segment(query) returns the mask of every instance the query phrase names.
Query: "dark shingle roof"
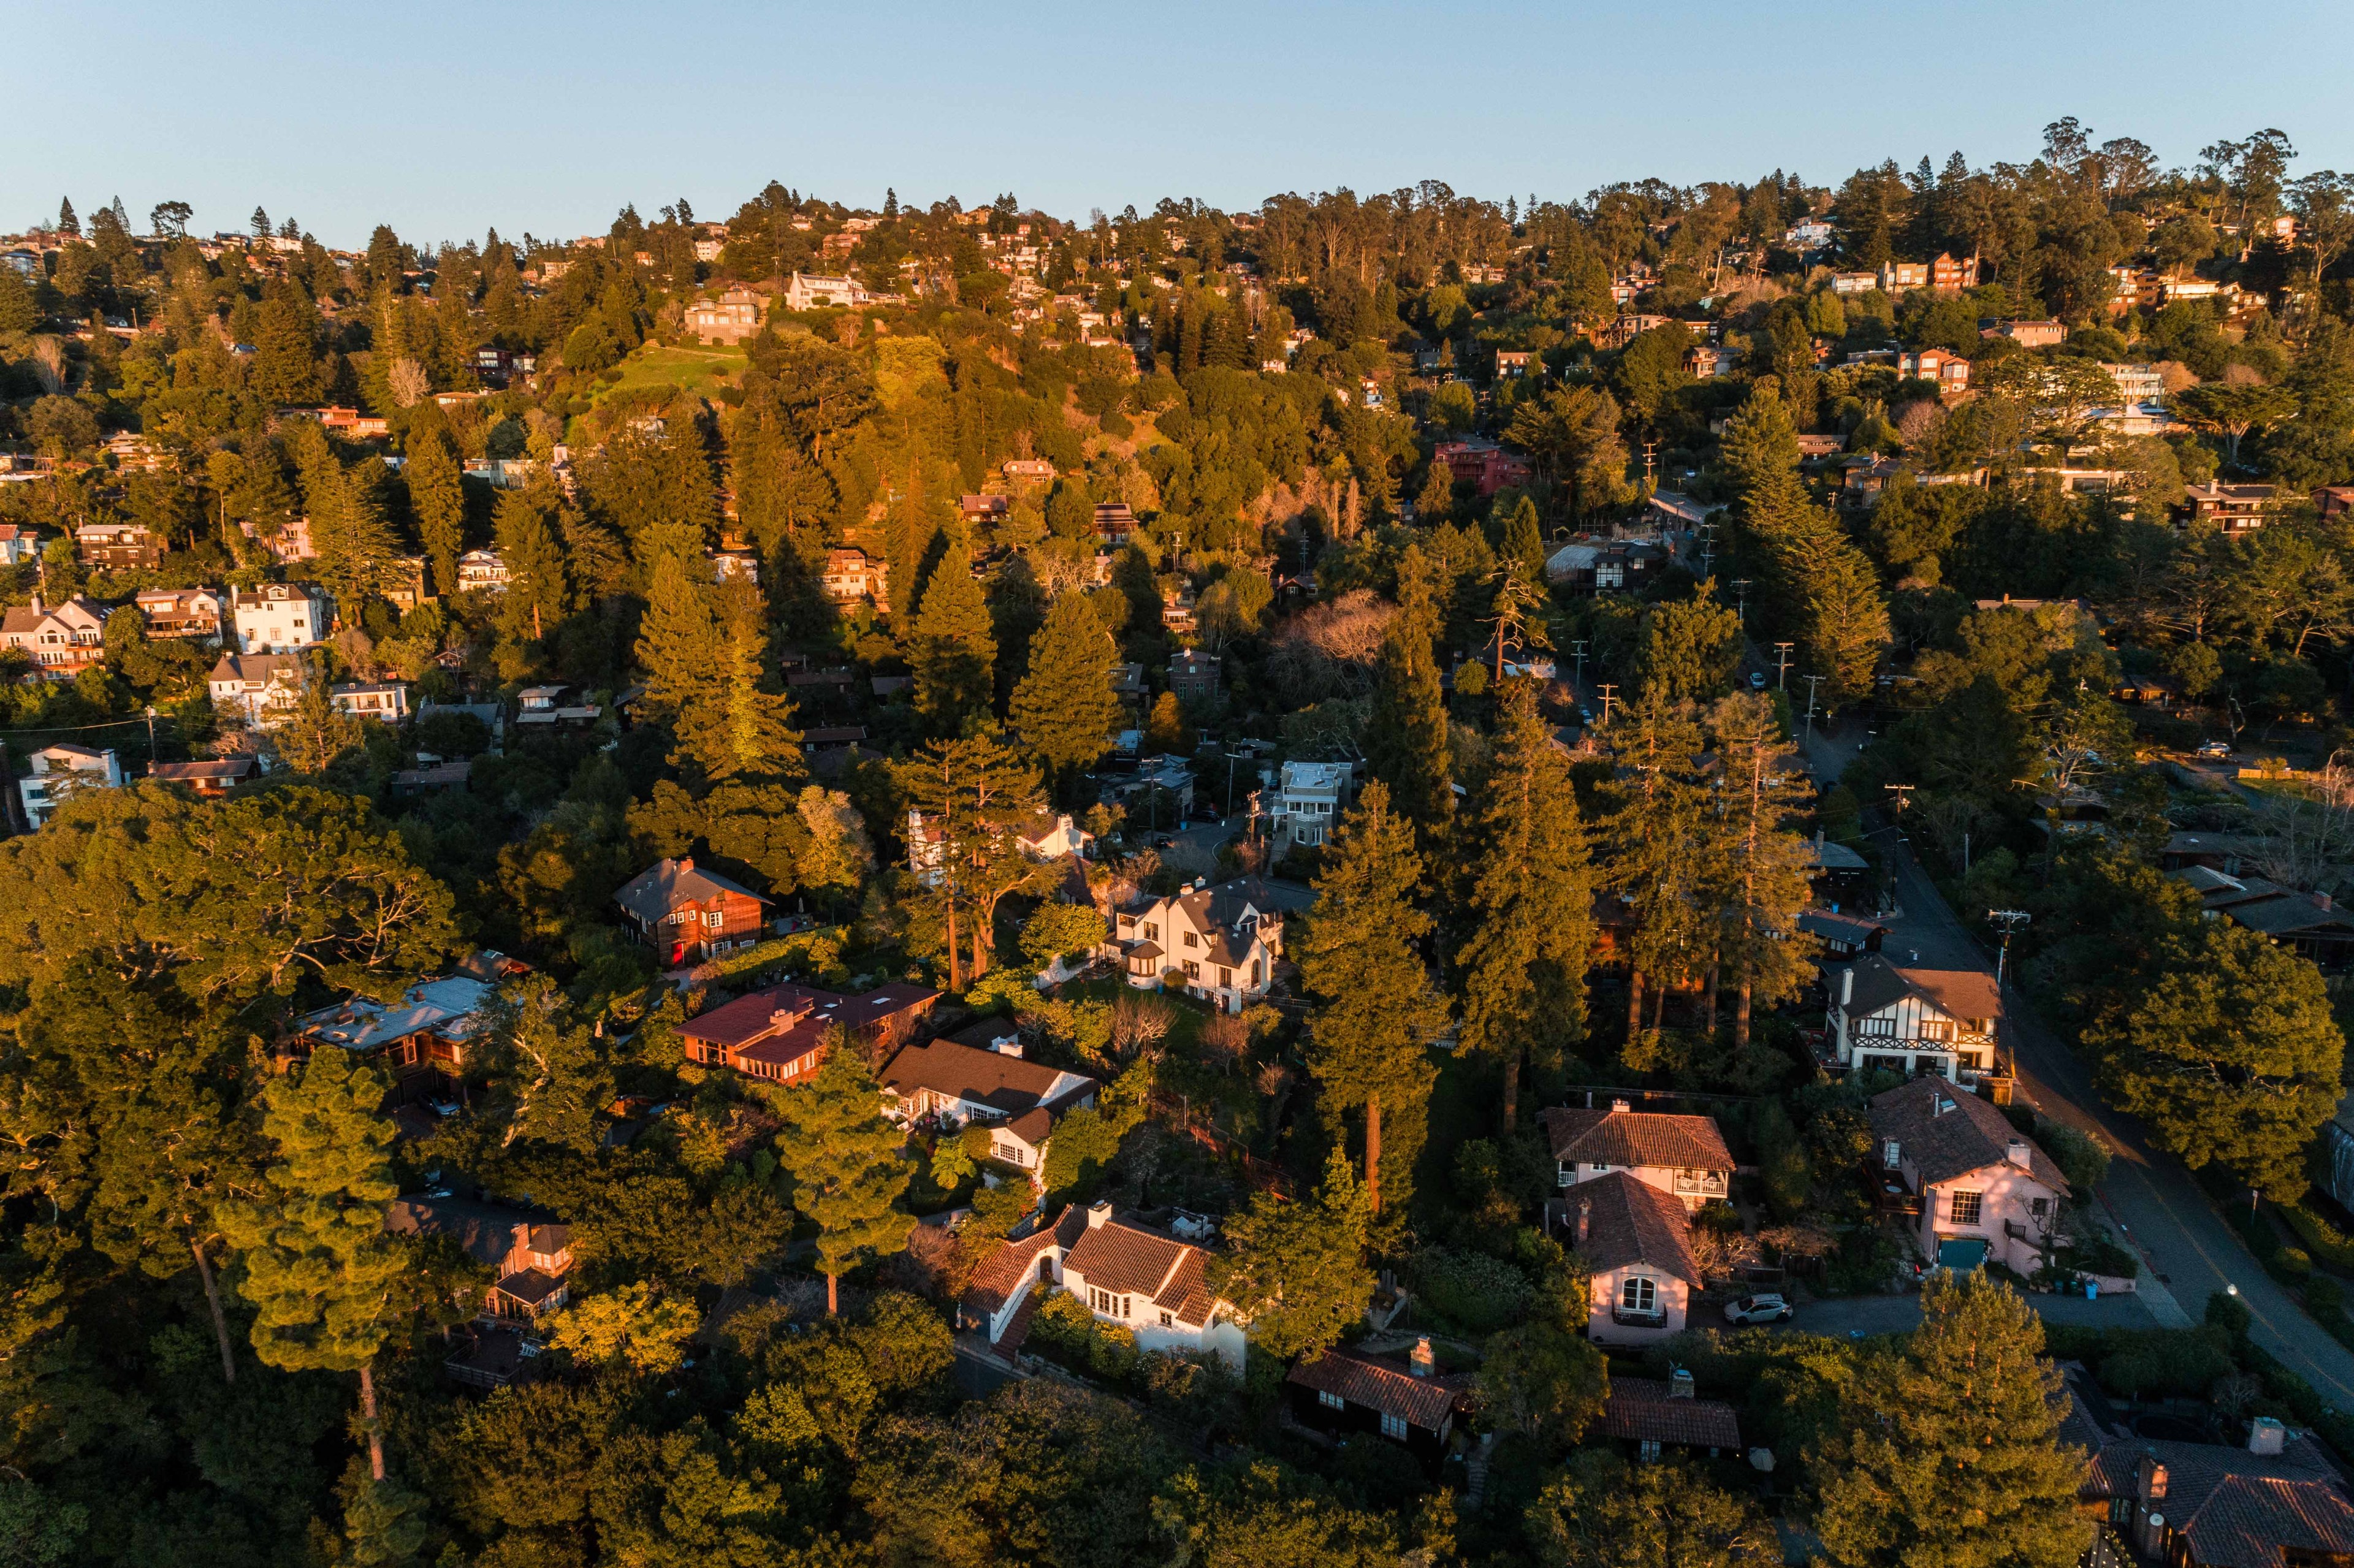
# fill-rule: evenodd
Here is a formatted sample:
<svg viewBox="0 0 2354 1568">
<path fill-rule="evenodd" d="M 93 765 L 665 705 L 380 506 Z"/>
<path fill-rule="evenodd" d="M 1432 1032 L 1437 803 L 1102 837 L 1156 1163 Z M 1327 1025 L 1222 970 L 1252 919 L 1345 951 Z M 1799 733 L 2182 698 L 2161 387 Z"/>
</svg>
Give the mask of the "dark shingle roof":
<svg viewBox="0 0 2354 1568">
<path fill-rule="evenodd" d="M 1901 1157 L 1914 1162 L 1925 1184 L 1935 1184 L 2007 1161 L 2009 1146 L 2014 1139 L 2027 1143 L 2031 1176 L 2059 1194 L 2068 1191 L 2067 1180 L 2051 1158 L 1987 1102 L 1937 1076 L 1925 1075 L 1872 1098 L 1867 1108 L 1876 1144 L 1882 1145 L 1893 1139 L 1900 1146 Z"/>
<path fill-rule="evenodd" d="M 1998 1019 L 2003 1010 L 1991 976 L 1976 969 L 1948 969 L 1920 966 L 1899 967 L 1882 954 L 1864 954 L 1854 960 L 1852 997 L 1842 1007 L 1851 1018 L 1874 1013 L 1913 994 L 1927 1001 L 1949 1017 L 1959 1019 Z"/>
<path fill-rule="evenodd" d="M 1555 1107 L 1541 1113 L 1556 1160 L 1618 1166 L 1640 1166 L 1731 1171 L 1736 1165 L 1712 1117 Z"/>
<path fill-rule="evenodd" d="M 663 859 L 626 885 L 614 896 L 626 912 L 644 922 L 658 922 L 682 903 L 707 901 L 723 894 L 733 894 L 765 905 L 770 901 L 726 878 L 694 865 L 692 861 Z"/>
<path fill-rule="evenodd" d="M 879 1080 L 884 1087 L 907 1097 L 923 1089 L 990 1107 L 1012 1117 L 1044 1106 L 1050 1110 L 1076 1103 L 1097 1091 L 1097 1080 L 1038 1062 L 945 1040 L 907 1046 L 893 1058 Z"/>
<path fill-rule="evenodd" d="M 1351 1404 L 1402 1418 L 1412 1425 L 1436 1433 L 1454 1408 L 1456 1391 L 1382 1359 L 1331 1349 L 1317 1357 L 1303 1360 L 1289 1372 L 1288 1382 L 1321 1393 L 1332 1393 Z"/>
<path fill-rule="evenodd" d="M 1674 1398 L 1670 1384 L 1657 1380 L 1611 1377 L 1601 1426 L 1605 1436 L 1624 1440 L 1649 1441 L 1681 1446 L 1739 1449 L 1741 1441 L 1736 1413 L 1731 1404 L 1692 1397 Z"/>
<path fill-rule="evenodd" d="M 1673 1275 L 1697 1288 L 1704 1282 L 1688 1243 L 1688 1218 L 1679 1201 L 1622 1171 L 1614 1172 L 1576 1185 L 1557 1201 L 1564 1207 L 1574 1236 L 1581 1204 L 1589 1204 L 1585 1241 L 1576 1249 L 1593 1270 L 1603 1271 L 1638 1263 Z"/>
<path fill-rule="evenodd" d="M 2092 1498 L 2136 1495 L 2138 1462 L 2147 1455 L 2167 1469 L 2167 1492 L 2162 1510 L 2169 1525 L 2188 1540 L 2190 1562 L 2202 1568 L 2279 1568 L 2289 1550 L 2317 1555 L 2354 1553 L 2354 1510 L 2329 1467 L 2305 1438 L 2292 1438 L 2278 1457 L 2263 1457 L 2238 1447 L 2126 1437 L 2106 1444 L 2089 1463 L 2083 1492 Z"/>
</svg>

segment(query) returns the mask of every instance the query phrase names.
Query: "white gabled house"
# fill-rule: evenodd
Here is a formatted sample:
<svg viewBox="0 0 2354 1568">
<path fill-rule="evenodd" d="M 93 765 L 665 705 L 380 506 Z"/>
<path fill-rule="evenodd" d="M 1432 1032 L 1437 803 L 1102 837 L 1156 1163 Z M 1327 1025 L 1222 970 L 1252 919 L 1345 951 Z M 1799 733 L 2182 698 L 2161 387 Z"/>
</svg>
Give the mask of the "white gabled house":
<svg viewBox="0 0 2354 1568">
<path fill-rule="evenodd" d="M 1831 980 L 1825 1040 L 1838 1067 L 1899 1072 L 1908 1076 L 1931 1074 L 1963 1084 L 1998 1067 L 1997 1033 L 2003 1008 L 1992 978 L 1982 971 L 1895 964 L 1882 953 L 1862 953 Z"/>
<path fill-rule="evenodd" d="M 1246 1337 L 1231 1304 L 1216 1298 L 1208 1286 L 1206 1254 L 1197 1246 L 1129 1221 L 1116 1219 L 1110 1203 L 1103 1201 L 1085 1209 L 1069 1205 L 1054 1223 L 1022 1239 L 1004 1241 L 983 1264 L 959 1305 L 959 1326 L 983 1334 L 993 1350 L 1009 1358 L 1019 1350 L 1045 1287 L 1060 1287 L 1087 1307 L 1097 1319 L 1130 1330 L 1141 1350 L 1190 1351 L 1216 1355 L 1237 1373 L 1244 1368 Z"/>
</svg>

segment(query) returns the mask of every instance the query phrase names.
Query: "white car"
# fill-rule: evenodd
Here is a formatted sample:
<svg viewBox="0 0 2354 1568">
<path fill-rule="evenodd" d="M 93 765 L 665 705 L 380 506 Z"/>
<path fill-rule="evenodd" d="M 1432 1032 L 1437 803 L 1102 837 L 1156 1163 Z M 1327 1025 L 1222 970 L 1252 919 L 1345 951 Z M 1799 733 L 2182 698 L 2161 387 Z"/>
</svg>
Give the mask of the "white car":
<svg viewBox="0 0 2354 1568">
<path fill-rule="evenodd" d="M 1734 1325 L 1765 1324 L 1787 1321 L 1794 1316 L 1794 1309 L 1782 1294 L 1766 1293 L 1744 1297 L 1727 1304 L 1723 1312 L 1727 1322 Z"/>
<path fill-rule="evenodd" d="M 2227 758 L 2232 755 L 2232 747 L 2229 742 L 2221 740 L 2211 740 L 2201 744 L 2196 750 L 2195 756 L 2210 758 Z"/>
</svg>

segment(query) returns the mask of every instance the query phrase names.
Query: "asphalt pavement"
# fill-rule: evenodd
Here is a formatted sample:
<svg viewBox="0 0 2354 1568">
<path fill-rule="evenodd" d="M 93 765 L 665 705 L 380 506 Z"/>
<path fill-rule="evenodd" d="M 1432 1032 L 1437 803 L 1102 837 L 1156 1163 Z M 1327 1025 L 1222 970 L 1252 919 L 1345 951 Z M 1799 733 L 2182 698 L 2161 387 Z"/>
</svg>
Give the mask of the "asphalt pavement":
<svg viewBox="0 0 2354 1568">
<path fill-rule="evenodd" d="M 1776 1328 L 1835 1337 L 1908 1332 L 1921 1322 L 1920 1298 L 1916 1293 L 1829 1298 L 1801 1303 L 1791 1320 Z M 2111 1296 L 2089 1300 L 2080 1297 L 2031 1294 L 2027 1298 L 2031 1308 L 2047 1322 L 2119 1329 L 2145 1329 L 2162 1326 L 2148 1302 L 2137 1294 Z"/>
<path fill-rule="evenodd" d="M 2179 1326 L 2200 1321 L 2209 1296 L 2233 1287 L 2253 1316 L 2252 1337 L 2340 1408 L 2354 1409 L 2354 1352 L 2329 1338 L 2262 1268 L 2178 1160 L 2150 1145 L 2138 1120 L 2103 1105 L 2087 1065 L 2039 1020 L 2023 992 L 2005 982 L 2003 1039 L 2013 1062 L 2020 1096 L 2052 1119 L 2094 1136 L 2112 1152 L 2109 1173 L 2095 1195 L 2144 1266 L 2138 1301 L 2158 1325 Z M 1903 844 L 1892 853 L 1898 915 L 1889 918 L 1883 951 L 1904 962 L 1916 951 L 1923 961 L 1992 973 L 1993 967 Z M 1861 735 L 1819 735 L 1809 756 L 1831 778 L 1851 759 Z"/>
</svg>

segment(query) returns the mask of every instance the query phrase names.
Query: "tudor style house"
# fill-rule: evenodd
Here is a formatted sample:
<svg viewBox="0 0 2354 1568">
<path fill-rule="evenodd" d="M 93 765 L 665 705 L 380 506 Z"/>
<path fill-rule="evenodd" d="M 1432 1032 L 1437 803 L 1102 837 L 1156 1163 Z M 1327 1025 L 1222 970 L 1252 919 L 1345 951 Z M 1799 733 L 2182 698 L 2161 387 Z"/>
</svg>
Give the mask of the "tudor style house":
<svg viewBox="0 0 2354 1568">
<path fill-rule="evenodd" d="M 1285 902 L 1270 885 L 1257 876 L 1244 876 L 1214 886 L 1191 882 L 1174 895 L 1145 900 L 1115 912 L 1111 938 L 1098 953 L 1122 965 L 1131 987 L 1154 990 L 1165 983 L 1178 984 L 1188 994 L 1214 1001 L 1223 1011 L 1236 1012 L 1268 991 L 1282 951 Z"/>
<path fill-rule="evenodd" d="M 496 1272 L 478 1312 L 478 1319 L 530 1323 L 564 1307 L 569 1299 L 568 1275 L 573 1264 L 567 1224 L 536 1220 L 520 1211 L 501 1205 L 448 1198 L 419 1196 L 394 1200 L 386 1214 L 386 1230 L 398 1234 L 451 1237 L 469 1255 Z"/>
<path fill-rule="evenodd" d="M 895 981 L 854 998 L 793 983 L 769 987 L 721 1005 L 681 1024 L 678 1031 L 687 1060 L 707 1066 L 726 1066 L 747 1075 L 776 1082 L 801 1082 L 822 1065 L 826 1038 L 837 1025 L 868 1045 L 883 1050 L 906 1039 L 930 1012 L 940 992 Z"/>
<path fill-rule="evenodd" d="M 697 868 L 692 858 L 663 859 L 619 890 L 614 898 L 645 943 L 673 967 L 757 944 L 769 900 L 716 874 Z"/>
<path fill-rule="evenodd" d="M 1547 1201 L 1548 1226 L 1568 1242 L 1591 1269 L 1588 1339 L 1604 1345 L 1640 1345 L 1680 1332 L 1686 1325 L 1691 1295 L 1704 1285 L 1699 1266 L 1690 1247 L 1687 1212 L 1674 1197 L 1621 1170 L 1577 1184 L 1568 1195 Z"/>
<path fill-rule="evenodd" d="M 1620 1171 L 1673 1197 L 1688 1211 L 1727 1198 L 1735 1162 L 1712 1117 L 1634 1112 L 1626 1099 L 1615 1099 L 1607 1110 L 1555 1107 L 1540 1113 L 1557 1166 L 1557 1186 L 1566 1189 Z"/>
<path fill-rule="evenodd" d="M 2002 1007 L 1993 979 L 1981 971 L 1894 964 L 1882 953 L 1861 953 L 1835 980 L 1827 1015 L 1826 1044 L 1837 1069 L 1889 1070 L 1911 1075 L 1930 1074 L 1965 1084 L 1999 1066 L 1997 1035 Z"/>
<path fill-rule="evenodd" d="M 0 609 L 0 646 L 23 652 L 44 679 L 69 680 L 81 670 L 103 662 L 103 609 L 80 594 L 52 605 L 37 593 L 27 605 Z"/>
<path fill-rule="evenodd" d="M 1069 1110 L 1094 1107 L 1100 1085 L 1090 1076 L 1023 1059 L 1017 1040 L 1002 1049 L 983 1048 L 952 1040 L 938 1040 L 902 1047 L 878 1079 L 888 1102 L 885 1111 L 906 1123 L 928 1120 L 947 1128 L 975 1121 L 991 1127 L 991 1157 L 1027 1171 L 1035 1182 L 1043 1178 L 1044 1153 L 1055 1123 Z"/>
<path fill-rule="evenodd" d="M 1868 1173 L 1876 1185 L 1881 1212 L 1908 1227 L 1923 1257 L 1957 1267 L 1974 1267 L 1989 1259 L 2027 1277 L 2041 1266 L 2047 1248 L 2063 1240 L 2057 1231 L 2069 1184 L 2054 1161 L 1991 1105 L 1932 1075 L 1877 1096 L 1867 1106 L 1874 1143 Z"/>
<path fill-rule="evenodd" d="M 1295 1416 L 1302 1425 L 1331 1433 L 1376 1432 L 1403 1445 L 1428 1463 L 1443 1459 L 1466 1379 L 1439 1376 L 1429 1338 L 1423 1337 L 1405 1360 L 1334 1348 L 1299 1361 L 1286 1377 Z"/>
<path fill-rule="evenodd" d="M 1024 1340 L 1044 1287 L 1061 1286 L 1099 1319 L 1131 1330 L 1140 1350 L 1214 1353 L 1238 1373 L 1245 1364 L 1246 1337 L 1230 1304 L 1215 1298 L 1208 1287 L 1205 1254 L 1198 1247 L 1142 1225 L 1115 1218 L 1108 1201 L 1084 1209 L 1069 1205 L 1054 1223 L 1020 1240 L 1005 1240 L 983 1263 L 959 1305 L 959 1327 L 981 1332 L 997 1353 L 1010 1359 Z"/>
</svg>

